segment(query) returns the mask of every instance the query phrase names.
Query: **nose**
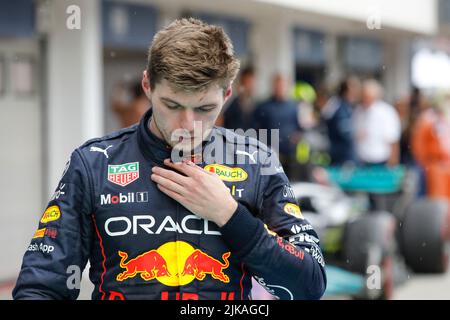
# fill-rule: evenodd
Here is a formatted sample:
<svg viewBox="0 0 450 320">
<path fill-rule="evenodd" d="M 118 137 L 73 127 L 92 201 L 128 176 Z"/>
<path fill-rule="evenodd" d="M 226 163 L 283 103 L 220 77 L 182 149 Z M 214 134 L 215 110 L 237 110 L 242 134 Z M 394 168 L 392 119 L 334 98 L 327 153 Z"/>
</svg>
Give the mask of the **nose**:
<svg viewBox="0 0 450 320">
<path fill-rule="evenodd" d="M 180 118 L 181 116 L 180 123 L 181 128 L 193 133 L 194 129 L 195 115 L 193 110 L 188 108 L 185 108 L 181 113 Z"/>
</svg>

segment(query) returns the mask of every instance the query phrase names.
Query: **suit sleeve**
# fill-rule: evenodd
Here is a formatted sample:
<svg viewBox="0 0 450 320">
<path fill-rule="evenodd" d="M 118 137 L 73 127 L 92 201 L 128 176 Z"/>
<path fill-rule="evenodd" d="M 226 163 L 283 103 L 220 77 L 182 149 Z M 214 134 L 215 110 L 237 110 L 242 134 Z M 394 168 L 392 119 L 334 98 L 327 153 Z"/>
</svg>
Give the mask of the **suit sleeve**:
<svg viewBox="0 0 450 320">
<path fill-rule="evenodd" d="M 257 281 L 264 284 L 266 290 L 280 299 L 320 299 L 326 289 L 326 278 L 324 260 L 319 244 L 318 236 L 311 225 L 302 216 L 286 175 L 282 171 L 262 176 L 258 190 L 258 217 L 254 217 L 244 205 L 240 204 L 231 218 L 221 229 L 223 237 L 234 253 L 240 257 Z"/>
<path fill-rule="evenodd" d="M 76 149 L 72 154 L 61 179 L 46 209 L 39 222 L 39 226 L 30 243 L 25 253 L 21 269 L 13 294 L 13 299 L 76 299 L 79 294 L 79 281 L 89 255 L 93 231 L 91 216 L 91 197 L 87 171 L 80 154 Z"/>
</svg>

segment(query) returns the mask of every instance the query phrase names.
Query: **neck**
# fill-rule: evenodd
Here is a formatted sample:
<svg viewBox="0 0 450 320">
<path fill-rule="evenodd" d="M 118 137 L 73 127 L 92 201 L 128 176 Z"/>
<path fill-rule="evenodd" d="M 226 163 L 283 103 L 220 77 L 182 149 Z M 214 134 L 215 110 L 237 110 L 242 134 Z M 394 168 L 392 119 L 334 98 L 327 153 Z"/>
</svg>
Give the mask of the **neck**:
<svg viewBox="0 0 450 320">
<path fill-rule="evenodd" d="M 157 137 L 162 140 L 165 140 L 161 132 L 157 126 L 155 120 L 154 121 L 154 116 L 152 116 L 149 121 L 148 126 L 149 129 L 151 133 L 155 135 Z"/>
</svg>

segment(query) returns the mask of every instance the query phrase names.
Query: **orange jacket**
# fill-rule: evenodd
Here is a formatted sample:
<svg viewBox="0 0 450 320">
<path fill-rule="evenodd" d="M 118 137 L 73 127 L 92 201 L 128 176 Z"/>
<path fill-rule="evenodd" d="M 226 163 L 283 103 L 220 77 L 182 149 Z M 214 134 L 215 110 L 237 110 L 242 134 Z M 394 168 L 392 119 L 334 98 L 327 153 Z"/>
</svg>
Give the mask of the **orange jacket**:
<svg viewBox="0 0 450 320">
<path fill-rule="evenodd" d="M 425 169 L 427 194 L 430 198 L 446 198 L 450 200 L 450 124 L 441 118 L 433 110 L 429 110 L 422 113 L 413 129 L 411 142 L 412 146 L 412 152 L 415 158 L 421 166 Z"/>
<path fill-rule="evenodd" d="M 411 142 L 413 155 L 416 159 L 424 168 L 434 164 L 448 164 L 450 167 L 450 124 L 440 119 L 436 113 L 431 110 L 424 111 L 419 118 L 413 129 Z"/>
</svg>

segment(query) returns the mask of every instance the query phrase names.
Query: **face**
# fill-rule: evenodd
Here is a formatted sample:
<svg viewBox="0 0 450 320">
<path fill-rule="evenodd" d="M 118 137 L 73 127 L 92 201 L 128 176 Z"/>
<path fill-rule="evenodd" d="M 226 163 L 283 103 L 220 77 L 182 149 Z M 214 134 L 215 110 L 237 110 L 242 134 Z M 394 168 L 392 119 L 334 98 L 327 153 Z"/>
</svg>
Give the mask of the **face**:
<svg viewBox="0 0 450 320">
<path fill-rule="evenodd" d="M 185 150 L 191 150 L 198 146 L 209 134 L 224 104 L 231 95 L 231 88 L 228 88 L 224 94 L 224 90 L 217 85 L 213 85 L 205 90 L 198 92 L 188 92 L 172 88 L 167 81 L 163 79 L 155 85 L 154 89 L 150 88 L 149 80 L 145 71 L 142 83 L 144 91 L 150 100 L 152 106 L 153 114 L 150 126 L 151 130 L 168 143 L 172 147 Z"/>
<path fill-rule="evenodd" d="M 255 79 L 254 75 L 250 74 L 247 74 L 241 78 L 240 86 L 244 89 L 244 91 L 249 93 L 250 94 L 254 91 L 255 83 Z"/>
<path fill-rule="evenodd" d="M 285 99 L 287 91 L 287 84 L 285 79 L 281 76 L 276 76 L 274 80 L 273 81 L 273 93 L 276 98 L 281 100 Z"/>
<path fill-rule="evenodd" d="M 357 103 L 359 100 L 361 96 L 361 88 L 360 83 L 356 80 L 350 80 L 349 83 L 347 99 L 348 99 L 350 103 Z"/>
<path fill-rule="evenodd" d="M 375 90 L 368 86 L 367 87 L 363 87 L 361 99 L 361 103 L 363 107 L 369 108 L 377 99 L 377 95 L 375 91 Z"/>
</svg>

